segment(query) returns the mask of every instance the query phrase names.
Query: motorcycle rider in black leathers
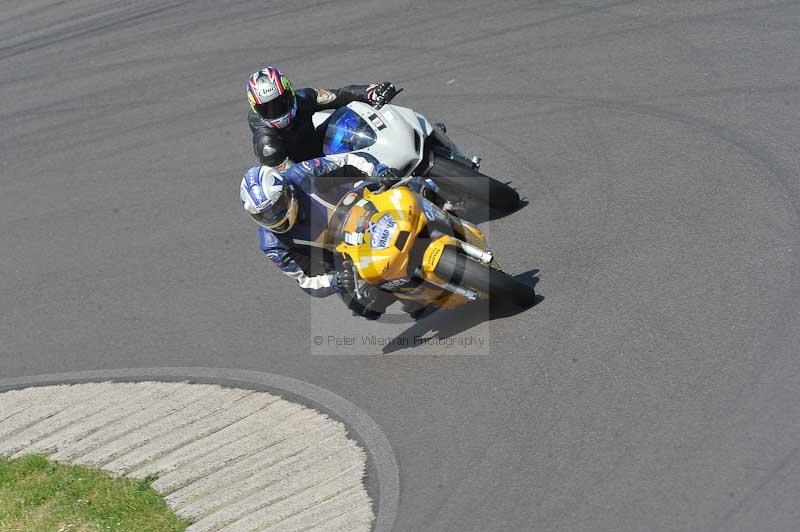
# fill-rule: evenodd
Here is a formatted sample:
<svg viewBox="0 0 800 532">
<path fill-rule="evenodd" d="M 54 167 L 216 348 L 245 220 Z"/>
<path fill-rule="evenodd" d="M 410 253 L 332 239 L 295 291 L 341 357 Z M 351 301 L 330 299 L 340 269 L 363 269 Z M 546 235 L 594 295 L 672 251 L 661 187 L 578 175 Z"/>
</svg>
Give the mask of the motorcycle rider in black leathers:
<svg viewBox="0 0 800 532">
<path fill-rule="evenodd" d="M 248 115 L 248 123 L 253 136 L 254 151 L 261 164 L 283 171 L 293 164 L 322 156 L 322 145 L 325 128 L 314 129 L 311 116 L 317 111 L 342 107 L 353 101 L 360 101 L 374 105 L 382 105 L 389 102 L 398 92 L 392 83 L 384 82 L 368 85 L 350 85 L 337 89 L 323 89 L 303 88 L 295 91 L 290 81 L 277 68 L 269 66 L 250 75 L 247 86 L 247 94 L 251 109 Z"/>
</svg>

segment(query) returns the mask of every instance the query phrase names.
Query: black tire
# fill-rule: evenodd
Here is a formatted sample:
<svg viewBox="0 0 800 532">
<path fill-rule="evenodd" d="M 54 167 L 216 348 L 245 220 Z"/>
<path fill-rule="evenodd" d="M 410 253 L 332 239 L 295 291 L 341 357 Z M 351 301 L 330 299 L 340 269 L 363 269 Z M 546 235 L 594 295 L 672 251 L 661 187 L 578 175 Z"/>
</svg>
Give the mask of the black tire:
<svg viewBox="0 0 800 532">
<path fill-rule="evenodd" d="M 495 179 L 447 158 L 437 156 L 428 174 L 439 185 L 447 189 L 459 190 L 467 194 L 470 198 L 477 200 L 498 211 L 509 212 L 516 210 L 520 205 L 520 197 L 515 189 Z"/>
<path fill-rule="evenodd" d="M 438 275 L 454 284 L 488 294 L 490 302 L 503 304 L 509 302 L 521 307 L 527 307 L 534 304 L 536 297 L 534 288 L 518 281 L 508 274 L 502 271 L 465 256 L 452 246 L 446 246 L 443 251 L 435 270 Z"/>
</svg>

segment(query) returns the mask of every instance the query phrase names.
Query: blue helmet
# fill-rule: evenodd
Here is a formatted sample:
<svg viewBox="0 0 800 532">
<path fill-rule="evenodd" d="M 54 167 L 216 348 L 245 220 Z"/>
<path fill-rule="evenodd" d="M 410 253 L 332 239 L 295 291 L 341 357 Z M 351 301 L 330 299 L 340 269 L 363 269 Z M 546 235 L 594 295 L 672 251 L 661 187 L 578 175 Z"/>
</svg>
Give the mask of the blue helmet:
<svg viewBox="0 0 800 532">
<path fill-rule="evenodd" d="M 284 233 L 290 230 L 296 222 L 299 208 L 293 185 L 286 180 L 275 170 L 266 166 L 258 166 L 249 169 L 244 175 L 240 187 L 240 197 L 245 211 L 260 225 L 276 233 Z"/>
</svg>

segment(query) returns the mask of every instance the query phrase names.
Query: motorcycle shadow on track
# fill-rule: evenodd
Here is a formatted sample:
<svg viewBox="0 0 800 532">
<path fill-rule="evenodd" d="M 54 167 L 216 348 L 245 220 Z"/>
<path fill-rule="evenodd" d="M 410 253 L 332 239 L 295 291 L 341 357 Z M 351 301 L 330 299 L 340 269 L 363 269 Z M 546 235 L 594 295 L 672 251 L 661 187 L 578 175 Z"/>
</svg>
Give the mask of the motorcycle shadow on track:
<svg viewBox="0 0 800 532">
<path fill-rule="evenodd" d="M 455 214 L 460 217 L 473 223 L 479 224 L 504 218 L 525 208 L 529 203 L 526 199 L 522 198 L 517 207 L 511 210 L 491 209 L 484 203 L 471 202 L 464 205 L 461 209 L 457 210 Z"/>
<path fill-rule="evenodd" d="M 478 301 L 453 310 L 438 309 L 430 311 L 411 326 L 396 337 L 397 342 L 391 342 L 383 348 L 382 354 L 390 354 L 415 347 L 413 342 L 401 342 L 402 338 L 412 338 L 425 336 L 440 339 L 450 338 L 468 330 L 484 322 L 508 317 L 520 314 L 540 304 L 545 298 L 538 293 L 532 305 L 521 307 L 513 304 L 495 301 Z M 514 276 L 515 280 L 534 288 L 539 281 L 538 274 L 540 270 L 534 269 Z M 381 321 L 393 321 L 390 316 L 384 316 Z M 429 333 L 435 333 L 431 337 Z"/>
</svg>

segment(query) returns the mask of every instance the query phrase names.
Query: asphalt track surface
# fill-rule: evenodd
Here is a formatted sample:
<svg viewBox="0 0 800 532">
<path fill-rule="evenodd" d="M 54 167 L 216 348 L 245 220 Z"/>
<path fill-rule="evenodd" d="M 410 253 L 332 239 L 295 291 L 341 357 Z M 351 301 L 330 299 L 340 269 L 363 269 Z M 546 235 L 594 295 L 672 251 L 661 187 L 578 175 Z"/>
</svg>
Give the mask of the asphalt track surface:
<svg viewBox="0 0 800 532">
<path fill-rule="evenodd" d="M 560 2 L 373 2 L 49 1 L 3 2 L 0 18 L 1 301 L 0 377 L 96 369 L 163 366 L 206 366 L 267 371 L 319 385 L 358 405 L 380 425 L 394 448 L 402 479 L 396 531 L 791 531 L 800 528 L 800 374 L 798 312 L 800 289 L 800 120 L 800 3 L 791 1 L 735 0 Z M 487 321 L 438 313 L 416 327 L 390 320 L 367 324 L 338 311 L 333 299 L 314 305 L 259 254 L 254 227 L 239 210 L 238 177 L 252 163 L 243 86 L 247 73 L 265 63 L 279 64 L 299 84 L 327 87 L 389 78 L 407 89 L 398 101 L 447 124 L 455 141 L 483 155 L 485 172 L 512 181 L 529 202 L 524 210 L 485 225 L 501 264 L 516 274 L 538 269 L 543 302 L 524 313 Z M 453 347 L 369 347 L 349 356 L 321 356 L 311 341 L 318 329 L 391 337 L 399 333 L 441 338 L 486 337 L 484 352 L 467 356 Z"/>
</svg>

